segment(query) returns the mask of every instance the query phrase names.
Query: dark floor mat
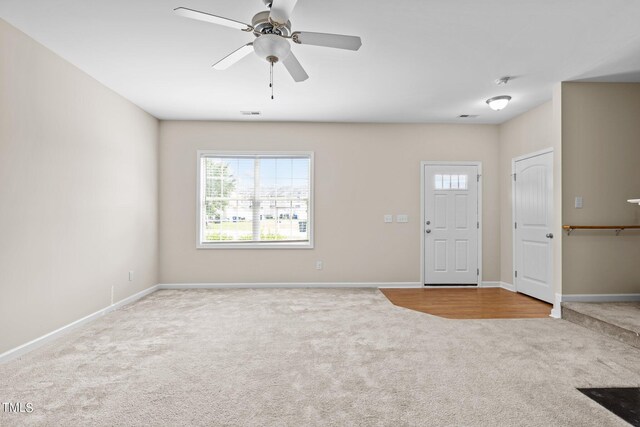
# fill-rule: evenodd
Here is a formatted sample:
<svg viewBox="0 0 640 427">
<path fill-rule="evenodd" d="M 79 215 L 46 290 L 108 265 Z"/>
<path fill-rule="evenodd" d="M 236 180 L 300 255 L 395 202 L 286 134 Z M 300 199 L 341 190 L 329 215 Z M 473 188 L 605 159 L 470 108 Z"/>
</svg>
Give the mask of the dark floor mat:
<svg viewBox="0 0 640 427">
<path fill-rule="evenodd" d="M 578 388 L 578 390 L 610 411 L 614 413 L 635 427 L 640 427 L 640 388 Z"/>
</svg>

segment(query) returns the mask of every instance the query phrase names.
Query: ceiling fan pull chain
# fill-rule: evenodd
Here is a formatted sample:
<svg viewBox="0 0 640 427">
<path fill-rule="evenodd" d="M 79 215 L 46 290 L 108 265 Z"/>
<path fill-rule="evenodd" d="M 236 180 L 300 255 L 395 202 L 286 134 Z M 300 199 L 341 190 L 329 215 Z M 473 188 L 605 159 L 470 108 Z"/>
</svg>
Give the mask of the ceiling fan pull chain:
<svg viewBox="0 0 640 427">
<path fill-rule="evenodd" d="M 274 62 L 271 62 L 270 67 L 270 80 L 271 96 L 272 101 L 274 98 L 274 91 L 273 76 L 273 72 Z"/>
</svg>

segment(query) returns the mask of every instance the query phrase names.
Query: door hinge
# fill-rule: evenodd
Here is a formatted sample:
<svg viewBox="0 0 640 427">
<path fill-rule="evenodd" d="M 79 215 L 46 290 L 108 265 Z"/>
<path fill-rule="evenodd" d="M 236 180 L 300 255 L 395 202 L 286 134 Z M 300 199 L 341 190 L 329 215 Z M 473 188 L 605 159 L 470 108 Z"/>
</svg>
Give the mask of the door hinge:
<svg viewBox="0 0 640 427">
<path fill-rule="evenodd" d="M 477 270 L 477 276 L 479 276 L 479 267 Z"/>
<path fill-rule="evenodd" d="M 517 222 L 514 223 L 514 228 L 517 229 Z"/>
<path fill-rule="evenodd" d="M 518 273 L 516 270 L 515 272 L 515 276 L 517 279 L 518 275 Z"/>
<path fill-rule="evenodd" d="M 516 173 L 514 173 L 513 176 L 513 180 L 516 181 Z"/>
<path fill-rule="evenodd" d="M 479 222 L 477 222 L 477 229 L 479 229 Z"/>
<path fill-rule="evenodd" d="M 479 182 L 481 176 L 479 173 L 477 176 L 477 182 Z"/>
</svg>

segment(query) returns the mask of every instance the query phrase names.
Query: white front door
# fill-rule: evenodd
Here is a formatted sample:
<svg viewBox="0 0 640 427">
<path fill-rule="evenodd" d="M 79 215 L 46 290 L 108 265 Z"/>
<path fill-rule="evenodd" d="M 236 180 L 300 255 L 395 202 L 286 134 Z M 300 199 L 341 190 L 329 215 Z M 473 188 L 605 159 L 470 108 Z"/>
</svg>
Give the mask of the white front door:
<svg viewBox="0 0 640 427">
<path fill-rule="evenodd" d="M 514 176 L 514 264 L 515 269 L 514 278 L 517 291 L 547 302 L 554 303 L 554 293 L 552 281 L 553 273 L 553 233 L 553 152 L 548 152 L 532 157 L 515 161 Z"/>
<path fill-rule="evenodd" d="M 424 225 L 425 285 L 461 285 L 478 284 L 478 234 L 479 230 L 478 213 L 478 165 L 425 165 L 424 178 L 425 199 L 424 213 L 425 211 Z"/>
</svg>

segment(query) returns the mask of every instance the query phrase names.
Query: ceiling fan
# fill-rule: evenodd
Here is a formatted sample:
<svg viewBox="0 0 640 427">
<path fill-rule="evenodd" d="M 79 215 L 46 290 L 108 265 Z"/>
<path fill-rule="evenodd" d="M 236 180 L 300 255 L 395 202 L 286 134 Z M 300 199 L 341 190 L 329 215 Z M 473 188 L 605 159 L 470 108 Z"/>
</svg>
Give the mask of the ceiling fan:
<svg viewBox="0 0 640 427">
<path fill-rule="evenodd" d="M 323 33 L 291 31 L 291 23 L 289 19 L 298 0 L 262 0 L 269 10 L 260 12 L 253 17 L 251 25 L 238 21 L 183 7 L 175 8 L 174 12 L 181 16 L 225 26 L 253 33 L 256 38 L 253 42 L 248 43 L 226 56 L 214 64 L 213 68 L 217 70 L 223 70 L 239 61 L 253 51 L 261 58 L 270 63 L 273 71 L 273 64 L 281 62 L 296 82 L 300 82 L 308 79 L 308 75 L 291 50 L 290 40 L 297 44 L 322 46 L 357 51 L 362 45 L 360 37 L 344 35 Z"/>
</svg>

